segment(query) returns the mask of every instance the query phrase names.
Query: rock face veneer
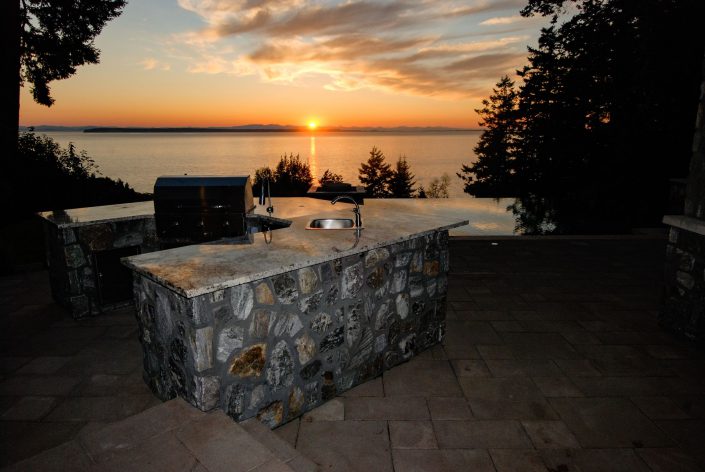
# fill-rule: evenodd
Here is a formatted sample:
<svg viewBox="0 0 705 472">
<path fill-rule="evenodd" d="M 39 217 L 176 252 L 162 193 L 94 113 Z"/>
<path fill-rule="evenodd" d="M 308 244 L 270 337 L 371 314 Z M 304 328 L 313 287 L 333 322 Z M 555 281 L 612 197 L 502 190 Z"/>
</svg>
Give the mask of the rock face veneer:
<svg viewBox="0 0 705 472">
<path fill-rule="evenodd" d="M 382 371 L 409 359 L 415 354 L 439 342 L 444 334 L 448 262 L 447 231 L 438 231 L 417 238 L 191 298 L 184 297 L 136 273 L 134 282 L 141 341 L 145 355 L 144 376 L 153 391 L 163 400 L 180 396 L 204 411 L 220 406 L 236 421 L 256 416 L 271 428 L 294 418 L 351 387 L 379 375 Z"/>
<path fill-rule="evenodd" d="M 129 305 L 132 301 L 128 295 L 124 300 L 108 302 L 102 301 L 99 291 L 99 276 L 95 256 L 108 251 L 127 248 L 137 248 L 142 253 L 159 250 L 153 216 L 147 217 L 136 217 L 128 220 L 104 222 L 71 226 L 59 226 L 47 221 L 43 221 L 52 295 L 57 302 L 70 310 L 74 318 L 80 318 L 101 313 L 117 307 Z"/>
<path fill-rule="evenodd" d="M 705 235 L 700 234 L 671 226 L 666 253 L 665 295 L 663 306 L 659 315 L 661 325 L 690 339 L 701 345 L 705 345 Z"/>
</svg>

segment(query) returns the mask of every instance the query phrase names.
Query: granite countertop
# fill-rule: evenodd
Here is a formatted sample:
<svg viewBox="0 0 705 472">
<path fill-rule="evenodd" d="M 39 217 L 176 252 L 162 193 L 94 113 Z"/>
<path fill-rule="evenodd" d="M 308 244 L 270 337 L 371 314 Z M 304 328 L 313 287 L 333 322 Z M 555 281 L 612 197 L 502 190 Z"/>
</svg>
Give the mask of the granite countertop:
<svg viewBox="0 0 705 472">
<path fill-rule="evenodd" d="M 684 215 L 665 215 L 663 219 L 663 223 L 671 226 L 705 236 L 705 221 L 692 217 Z"/>
<path fill-rule="evenodd" d="M 301 208 L 302 216 L 291 217 L 292 226 L 273 231 L 271 244 L 265 242 L 265 233 L 256 233 L 253 244 L 230 244 L 225 240 L 133 256 L 122 260 L 125 265 L 188 298 L 319 263 L 359 253 L 382 246 L 400 242 L 438 230 L 446 230 L 468 224 L 467 219 L 401 211 L 398 205 L 377 200 L 373 206 L 362 206 L 363 229 L 356 238 L 356 230 L 306 230 L 305 227 L 312 217 L 324 217 L 353 218 L 352 205 L 341 202 L 332 207 L 329 202 L 314 203 L 317 209 L 326 210 L 309 214 L 306 208 Z M 275 200 L 275 215 L 281 218 L 289 216 Z M 307 206 L 297 199 L 290 199 L 289 204 Z M 303 199 L 307 205 L 311 199 Z"/>
<path fill-rule="evenodd" d="M 467 198 L 431 199 L 366 199 L 363 207 L 363 214 L 379 207 L 386 211 L 391 210 L 423 215 L 443 216 L 448 219 L 470 220 L 470 225 L 451 229 L 450 236 L 507 236 L 518 235 L 515 218 L 507 209 L 515 199 L 477 199 Z M 75 227 L 107 222 L 152 217 L 154 213 L 153 201 L 142 202 L 63 210 L 42 212 L 39 216 L 60 227 Z M 273 197 L 274 217 L 289 219 L 305 215 L 313 215 L 332 210 L 330 201 L 303 197 Z M 258 215 L 266 215 L 266 205 L 256 205 L 254 213 Z"/>
<path fill-rule="evenodd" d="M 52 211 L 38 212 L 39 216 L 61 228 L 66 227 L 75 227 L 114 221 L 119 221 L 152 217 L 154 213 L 153 201 L 138 202 L 90 207 Z M 331 209 L 330 202 L 326 201 L 302 197 L 292 198 L 279 198 L 275 197 L 272 202 L 275 209 L 274 216 L 290 218 L 315 213 Z M 256 205 L 254 213 L 260 215 L 266 215 L 266 206 Z M 258 199 L 254 199 L 255 205 Z"/>
<path fill-rule="evenodd" d="M 60 228 L 84 226 L 99 223 L 137 219 L 141 219 L 147 217 L 152 217 L 154 213 L 153 201 L 138 202 L 91 207 L 53 211 L 40 212 L 38 215 L 48 221 Z"/>
</svg>

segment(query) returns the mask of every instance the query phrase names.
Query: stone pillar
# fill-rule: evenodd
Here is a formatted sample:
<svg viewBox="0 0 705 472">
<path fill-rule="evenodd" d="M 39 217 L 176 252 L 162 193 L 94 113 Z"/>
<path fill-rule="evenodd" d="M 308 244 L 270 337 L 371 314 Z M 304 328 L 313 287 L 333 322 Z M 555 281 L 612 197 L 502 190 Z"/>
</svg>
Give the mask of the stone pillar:
<svg viewBox="0 0 705 472">
<path fill-rule="evenodd" d="M 664 217 L 664 223 L 671 225 L 667 247 L 666 262 L 665 299 L 659 318 L 661 325 L 701 344 L 705 344 L 705 59 L 703 65 L 703 79 L 693 142 L 693 149 L 686 189 L 684 215 L 668 215 Z"/>
</svg>

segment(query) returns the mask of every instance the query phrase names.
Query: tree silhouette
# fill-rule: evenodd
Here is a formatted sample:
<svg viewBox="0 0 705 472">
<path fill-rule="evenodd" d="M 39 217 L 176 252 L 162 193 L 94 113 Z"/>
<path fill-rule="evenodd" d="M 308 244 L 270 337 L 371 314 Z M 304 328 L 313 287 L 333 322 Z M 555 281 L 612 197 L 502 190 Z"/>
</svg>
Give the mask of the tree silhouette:
<svg viewBox="0 0 705 472">
<path fill-rule="evenodd" d="M 424 198 L 449 198 L 449 187 L 451 183 L 450 176 L 445 172 L 440 178 L 434 177 L 429 184 L 427 189 L 424 190 Z"/>
<path fill-rule="evenodd" d="M 6 0 L 1 2 L 3 51 L 2 62 L 3 86 L 2 99 L 2 149 L 14 158 L 17 147 L 19 116 L 19 88 L 26 83 L 30 83 L 34 101 L 50 107 L 55 100 L 51 97 L 49 82 L 67 78 L 74 74 L 78 66 L 99 62 L 99 50 L 95 47 L 94 40 L 108 21 L 119 15 L 126 4 L 126 0 Z"/>
<path fill-rule="evenodd" d="M 401 155 L 397 161 L 395 169 L 393 171 L 393 175 L 389 185 L 389 191 L 392 197 L 399 198 L 411 198 L 414 192 L 415 177 L 411 172 L 405 156 Z"/>
<path fill-rule="evenodd" d="M 344 181 L 342 175 L 338 174 L 334 172 L 329 169 L 326 169 L 323 174 L 319 181 L 321 185 L 334 183 L 343 183 Z"/>
<path fill-rule="evenodd" d="M 313 182 L 313 177 L 308 163 L 302 161 L 299 155 L 294 156 L 292 152 L 288 155 L 284 154 L 281 158 L 274 170 L 268 167 L 259 168 L 255 172 L 255 179 L 253 185 L 253 194 L 260 195 L 262 183 L 266 180 L 268 180 L 272 196 L 301 196 L 306 194 Z"/>
<path fill-rule="evenodd" d="M 668 178 L 687 174 L 705 38 L 702 20 L 705 16 L 705 2 L 694 0 L 571 0 L 577 12 L 560 25 L 558 20 L 566 11 L 567 2 L 560 0 L 530 0 L 522 15 L 551 15 L 552 25 L 542 31 L 538 49 L 529 49 L 529 64 L 518 74 L 524 81 L 520 94 L 520 113 L 523 124 L 517 157 L 522 193 L 549 199 L 556 216 L 574 231 L 590 231 L 595 224 L 603 224 L 610 230 L 624 230 L 636 225 L 658 224 L 665 210 L 668 192 Z"/>
<path fill-rule="evenodd" d="M 518 93 L 514 87 L 514 82 L 510 80 L 508 76 L 503 76 L 496 86 L 488 99 L 482 100 L 483 108 L 474 110 L 481 118 L 479 125 L 487 128 L 482 134 L 479 141 L 474 150 L 478 160 L 470 165 L 463 165 L 458 175 L 464 182 L 464 191 L 478 197 L 496 197 L 516 195 L 518 189 L 515 183 L 516 163 L 516 142 L 520 121 L 517 114 L 518 100 Z"/>
<path fill-rule="evenodd" d="M 541 15 L 550 17 L 550 25 L 542 29 L 537 48 L 529 48 L 528 63 L 518 74 L 523 83 L 519 86 L 515 145 L 508 165 L 519 196 L 525 200 L 514 208 L 524 213 L 549 210 L 560 232 L 623 231 L 635 226 L 659 224 L 667 202 L 669 178 L 687 174 L 693 125 L 698 100 L 702 58 L 705 45 L 705 31 L 701 24 L 705 14 L 705 1 L 696 0 L 530 0 L 521 13 L 525 16 Z M 480 191 L 481 175 L 486 182 L 497 182 L 507 175 L 506 167 L 486 165 L 478 159 L 476 181 L 468 182 L 471 191 Z M 476 150 L 483 154 L 497 127 L 490 122 Z M 541 215 L 524 215 L 520 219 L 525 222 L 543 222 Z M 492 106 L 497 89 L 488 102 Z M 524 226 L 546 228 L 544 224 Z"/>
<path fill-rule="evenodd" d="M 85 151 L 78 151 L 72 142 L 64 149 L 51 138 L 29 132 L 18 134 L 18 161 L 22 163 L 23 172 L 9 172 L 17 193 L 8 196 L 8 201 L 12 201 L 8 211 L 11 220 L 24 218 L 36 211 L 53 210 L 139 201 L 151 199 L 151 195 L 139 193 L 120 180 L 114 180 L 99 175 L 98 167 Z"/>
<path fill-rule="evenodd" d="M 393 177 L 393 172 L 389 164 L 385 162 L 385 157 L 382 151 L 374 147 L 370 152 L 370 156 L 367 163 L 361 163 L 359 170 L 359 180 L 365 187 L 367 195 L 374 198 L 382 198 L 390 195 L 389 186 Z"/>
</svg>

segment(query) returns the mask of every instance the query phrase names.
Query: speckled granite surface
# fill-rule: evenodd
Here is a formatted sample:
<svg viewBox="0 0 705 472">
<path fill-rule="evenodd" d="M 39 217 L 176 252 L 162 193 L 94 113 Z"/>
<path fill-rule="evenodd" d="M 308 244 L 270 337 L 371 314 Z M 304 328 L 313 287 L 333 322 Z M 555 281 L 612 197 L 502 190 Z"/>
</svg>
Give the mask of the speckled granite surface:
<svg viewBox="0 0 705 472">
<path fill-rule="evenodd" d="M 382 246 L 404 241 L 437 230 L 444 230 L 468 224 L 468 220 L 400 211 L 397 205 L 376 201 L 374 206 L 365 205 L 362 211 L 364 228 L 357 237 L 355 230 L 312 231 L 304 229 L 312 217 L 352 217 L 351 205 L 339 203 L 334 208 L 325 202 L 328 211 L 292 218 L 292 226 L 273 231 L 271 244 L 267 244 L 263 233 L 255 235 L 253 244 L 231 244 L 220 242 L 190 246 L 136 256 L 123 259 L 124 265 L 188 298 L 319 263 L 359 253 Z M 282 218 L 286 214 L 282 212 L 278 215 Z"/>
<path fill-rule="evenodd" d="M 99 223 L 140 219 L 154 215 L 154 207 L 152 201 L 139 202 L 110 205 L 53 211 L 40 212 L 38 215 L 53 224 L 60 228 L 84 226 Z"/>
<path fill-rule="evenodd" d="M 517 231 L 515 217 L 507 209 L 515 199 L 498 199 L 461 197 L 445 199 L 367 199 L 363 208 L 363 213 L 372 208 L 383 207 L 386 211 L 394 208 L 399 211 L 421 214 L 443 215 L 450 218 L 470 221 L 468 225 L 451 230 L 450 236 L 479 236 L 516 235 Z M 64 212 L 43 212 L 38 215 L 60 227 L 76 227 L 98 222 L 136 219 L 153 215 L 153 202 L 138 202 L 134 203 L 65 210 Z M 274 216 L 281 218 L 292 218 L 329 211 L 332 207 L 328 201 L 302 197 L 279 198 L 275 196 L 273 203 L 275 209 Z M 266 214 L 265 206 L 256 205 L 255 214 Z"/>
</svg>

